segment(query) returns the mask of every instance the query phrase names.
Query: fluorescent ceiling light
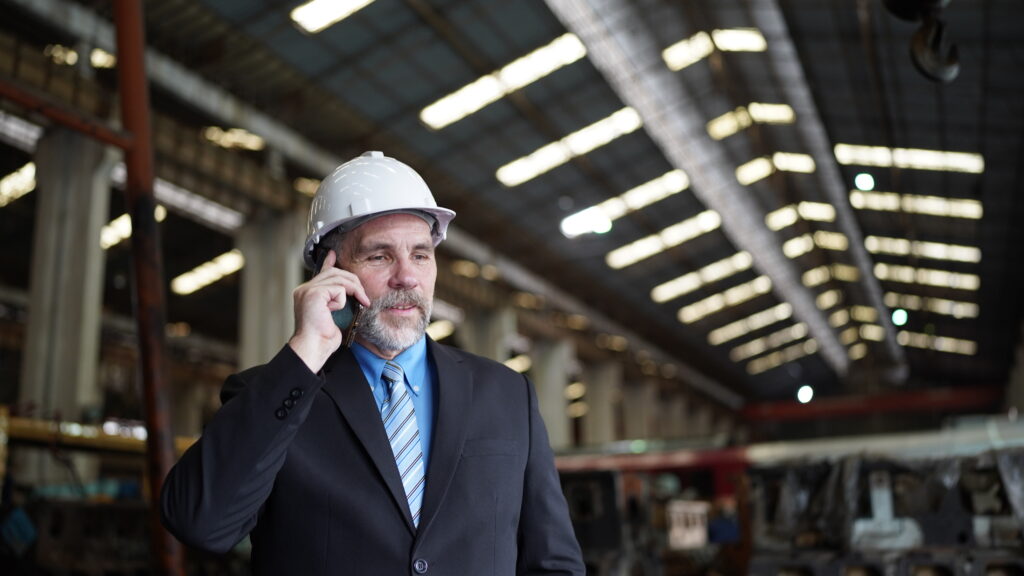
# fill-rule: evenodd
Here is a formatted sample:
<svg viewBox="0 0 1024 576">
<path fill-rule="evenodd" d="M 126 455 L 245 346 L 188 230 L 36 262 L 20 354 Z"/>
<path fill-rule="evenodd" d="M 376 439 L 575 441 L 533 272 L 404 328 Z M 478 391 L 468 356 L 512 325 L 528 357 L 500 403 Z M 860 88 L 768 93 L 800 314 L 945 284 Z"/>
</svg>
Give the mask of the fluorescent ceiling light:
<svg viewBox="0 0 1024 576">
<path fill-rule="evenodd" d="M 689 324 L 722 310 L 750 300 L 760 295 L 770 292 L 772 283 L 768 277 L 762 275 L 755 279 L 731 288 L 679 309 L 678 316 L 679 321 L 685 324 Z"/>
<path fill-rule="evenodd" d="M 317 33 L 342 20 L 370 4 L 374 0 L 312 0 L 293 9 L 290 14 L 291 19 L 309 33 Z"/>
<path fill-rule="evenodd" d="M 707 57 L 713 52 L 714 46 L 712 39 L 706 32 L 701 31 L 686 39 L 680 41 L 663 50 L 662 57 L 669 69 L 677 71 L 689 66 Z"/>
<path fill-rule="evenodd" d="M 775 152 L 772 157 L 772 162 L 777 170 L 802 173 L 813 173 L 816 168 L 815 162 L 811 156 L 806 154 L 795 153 Z"/>
<path fill-rule="evenodd" d="M 859 339 L 859 327 L 855 325 L 847 328 L 840 333 L 840 342 L 844 345 L 850 346 L 849 345 L 855 342 Z"/>
<path fill-rule="evenodd" d="M 40 126 L 24 120 L 20 117 L 8 114 L 0 110 L 0 139 L 17 148 L 27 152 L 34 152 L 37 141 L 41 137 L 43 130 Z"/>
<path fill-rule="evenodd" d="M 868 351 L 867 345 L 862 342 L 858 342 L 849 348 L 848 353 L 850 360 L 858 360 L 866 356 Z"/>
<path fill-rule="evenodd" d="M 100 242 L 102 249 L 106 250 L 116 245 L 122 241 L 130 237 L 132 232 L 132 226 L 130 216 L 126 213 L 111 221 L 101 229 Z M 166 217 L 166 210 L 162 205 L 157 205 L 154 211 L 154 217 L 157 222 L 162 222 Z"/>
<path fill-rule="evenodd" d="M 739 166 L 735 170 L 735 175 L 738 182 L 743 185 L 749 185 L 765 178 L 773 173 L 775 168 L 770 159 L 766 157 L 761 157 L 749 161 Z"/>
<path fill-rule="evenodd" d="M 977 275 L 940 270 L 888 264 L 882 263 L 877 263 L 874 268 L 875 276 L 881 280 L 895 282 L 925 285 L 975 291 L 980 288 L 980 279 Z"/>
<path fill-rule="evenodd" d="M 977 343 L 974 341 L 949 337 L 938 336 L 907 331 L 900 331 L 897 335 L 897 340 L 900 345 L 943 352 L 960 354 L 965 355 L 975 355 L 977 352 Z"/>
<path fill-rule="evenodd" d="M 711 34 L 701 31 L 666 48 L 662 53 L 662 57 L 669 69 L 677 71 L 696 63 L 710 55 L 716 46 L 720 51 L 733 52 L 757 52 L 766 51 L 767 43 L 762 33 L 754 28 L 736 28 L 734 29 L 714 29 Z"/>
<path fill-rule="evenodd" d="M 427 334 L 435 341 L 440 341 L 454 333 L 455 325 L 451 320 L 438 320 L 437 321 L 431 322 L 426 329 Z"/>
<path fill-rule="evenodd" d="M 850 193 L 850 201 L 854 208 L 880 211 L 903 212 L 937 216 L 973 219 L 980 219 L 983 215 L 983 204 L 978 200 L 904 194 L 889 192 L 872 192 L 853 190 Z"/>
<path fill-rule="evenodd" d="M 746 369 L 748 374 L 755 375 L 780 366 L 786 363 L 791 362 L 806 356 L 816 353 L 818 349 L 818 345 L 815 339 L 809 339 L 759 358 L 753 360 L 748 363 Z"/>
<path fill-rule="evenodd" d="M 209 126 L 203 130 L 203 135 L 206 140 L 220 147 L 228 149 L 241 149 L 255 151 L 262 150 L 265 146 L 264 138 L 240 128 L 231 128 L 226 130 L 217 126 Z"/>
<path fill-rule="evenodd" d="M 981 252 L 979 248 L 970 246 L 947 244 L 934 242 L 912 241 L 907 239 L 875 236 L 866 236 L 865 241 L 865 246 L 868 252 L 875 254 L 886 254 L 902 256 L 912 256 L 937 260 L 977 263 L 981 261 Z"/>
<path fill-rule="evenodd" d="M 790 124 L 795 122 L 795 112 L 792 107 L 787 104 L 781 103 L 765 103 L 753 102 L 748 105 L 747 110 L 754 122 L 765 124 Z"/>
<path fill-rule="evenodd" d="M 43 53 L 53 62 L 58 65 L 73 66 L 78 62 L 78 54 L 74 49 L 58 44 L 50 44 L 44 48 Z"/>
<path fill-rule="evenodd" d="M 681 276 L 657 286 L 651 292 L 651 299 L 659 304 L 687 294 L 704 286 L 730 276 L 741 271 L 749 269 L 752 264 L 752 258 L 749 253 L 742 251 L 729 257 L 708 265 L 700 269 Z"/>
<path fill-rule="evenodd" d="M 428 126 L 436 130 L 441 129 L 470 115 L 510 93 L 522 88 L 586 56 L 586 50 L 581 41 L 573 34 L 567 33 L 548 44 L 514 61 L 493 73 L 483 76 L 450 94 L 425 107 L 420 114 L 421 120 Z"/>
<path fill-rule="evenodd" d="M 765 124 L 789 124 L 795 122 L 795 112 L 788 104 L 771 104 L 754 102 L 745 107 L 741 106 L 708 122 L 705 129 L 714 140 L 721 140 L 738 132 L 750 126 L 754 123 Z"/>
<path fill-rule="evenodd" d="M 819 266 L 805 272 L 802 276 L 802 281 L 805 286 L 810 287 L 814 287 L 822 284 L 831 279 L 841 280 L 847 282 L 856 282 L 859 278 L 859 272 L 856 267 L 838 263 L 827 266 Z"/>
<path fill-rule="evenodd" d="M 813 238 L 814 244 L 819 248 L 827 250 L 840 251 L 847 251 L 849 242 L 846 236 L 839 232 L 833 232 L 820 230 L 813 233 Z"/>
<path fill-rule="evenodd" d="M 796 258 L 809 252 L 816 246 L 821 249 L 839 251 L 845 251 L 848 247 L 848 239 L 842 234 L 837 232 L 817 231 L 812 234 L 808 233 L 793 238 L 783 243 L 782 248 L 784 254 L 789 258 Z"/>
<path fill-rule="evenodd" d="M 811 234 L 805 234 L 791 239 L 783 243 L 782 248 L 784 255 L 791 259 L 801 256 L 811 251 L 814 246 L 814 241 Z"/>
<path fill-rule="evenodd" d="M 805 337 L 808 332 L 806 324 L 801 322 L 738 346 L 731 350 L 729 356 L 732 361 L 739 362 Z"/>
<path fill-rule="evenodd" d="M 849 322 L 850 318 L 849 310 L 845 308 L 842 308 L 829 315 L 828 320 L 830 327 L 837 328 L 844 326 Z"/>
<path fill-rule="evenodd" d="M 831 308 L 842 301 L 843 293 L 837 289 L 833 289 L 822 293 L 816 298 L 816 304 L 819 309 L 823 310 L 827 310 Z"/>
<path fill-rule="evenodd" d="M 834 148 L 835 157 L 840 164 L 870 166 L 972 173 L 980 174 L 984 172 L 984 160 L 981 154 L 973 153 L 904 148 L 891 148 L 879 146 L 866 146 L 846 144 L 836 144 Z"/>
<path fill-rule="evenodd" d="M 313 178 L 299 177 L 294 179 L 293 184 L 293 188 L 300 193 L 310 198 L 314 197 L 316 192 L 319 187 L 321 181 Z"/>
<path fill-rule="evenodd" d="M 660 232 L 638 240 L 609 252 L 606 257 L 606 264 L 613 269 L 620 269 L 635 263 L 671 248 L 678 246 L 685 242 L 716 229 L 721 225 L 721 219 L 717 212 L 709 209 L 695 216 L 664 229 Z"/>
<path fill-rule="evenodd" d="M 188 295 L 220 280 L 225 277 L 238 271 L 244 266 L 244 257 L 237 248 L 220 255 L 209 261 L 198 266 L 192 270 L 178 276 L 171 281 L 171 290 L 180 295 Z"/>
<path fill-rule="evenodd" d="M 740 320 L 733 322 L 709 332 L 707 339 L 710 344 L 719 345 L 743 336 L 749 333 L 790 318 L 792 314 L 792 306 L 787 303 L 782 303 L 765 310 L 755 313 Z"/>
<path fill-rule="evenodd" d="M 530 356 L 524 354 L 516 356 L 505 361 L 504 364 L 515 371 L 521 373 L 527 372 L 532 366 L 532 361 Z"/>
<path fill-rule="evenodd" d="M 34 190 L 36 186 L 36 168 L 34 162 L 29 162 L 13 172 L 0 179 L 0 208 L 5 206 Z"/>
<path fill-rule="evenodd" d="M 222 205 L 157 177 L 154 181 L 154 196 L 157 201 L 215 229 L 232 232 L 240 227 L 244 222 L 244 214 Z M 119 163 L 111 170 L 111 182 L 123 188 L 126 176 L 124 163 Z"/>
<path fill-rule="evenodd" d="M 857 321 L 863 323 L 872 323 L 877 322 L 878 314 L 877 310 L 873 307 L 860 305 L 855 305 L 850 308 L 852 317 Z"/>
<path fill-rule="evenodd" d="M 925 311 L 960 318 L 976 318 L 979 314 L 979 305 L 975 303 L 951 300 L 932 297 L 923 297 L 915 295 L 887 292 L 884 297 L 885 305 L 891 308 L 902 308 L 917 311 Z"/>
<path fill-rule="evenodd" d="M 92 48 L 90 55 L 90 63 L 94 68 L 105 69 L 114 68 L 116 65 L 116 57 L 112 54 L 100 48 Z"/>
<path fill-rule="evenodd" d="M 530 154 L 507 164 L 497 170 L 496 178 L 508 187 L 516 186 L 567 162 L 572 158 L 583 155 L 620 137 L 633 132 L 642 126 L 642 121 L 634 109 L 626 107 L 611 115 L 557 141 L 544 146 Z"/>
<path fill-rule="evenodd" d="M 627 214 L 638 210 L 684 190 L 689 186 L 689 179 L 683 170 L 672 170 L 659 177 L 638 186 L 620 195 L 575 213 L 563 219 L 560 226 L 561 231 L 566 237 L 571 238 L 588 233 L 602 233 L 610 230 L 613 221 Z"/>
<path fill-rule="evenodd" d="M 719 50 L 729 52 L 764 52 L 767 48 L 767 43 L 765 38 L 759 29 L 753 28 L 733 28 L 731 29 L 717 29 L 712 31 L 712 36 L 715 45 Z"/>
<path fill-rule="evenodd" d="M 831 222 L 835 220 L 835 209 L 831 204 L 825 203 L 803 201 L 797 204 L 788 205 L 768 213 L 765 217 L 765 222 L 769 229 L 776 231 L 783 229 L 795 223 L 801 218 L 808 221 L 814 221 Z"/>
<path fill-rule="evenodd" d="M 777 152 L 773 154 L 771 158 L 766 157 L 756 158 L 736 168 L 735 173 L 737 181 L 743 185 L 750 185 L 767 177 L 777 170 L 802 173 L 813 173 L 816 168 L 813 158 L 806 154 Z"/>
<path fill-rule="evenodd" d="M 883 341 L 885 336 L 885 331 L 882 326 L 875 324 L 862 324 L 859 329 L 859 334 L 862 339 L 874 341 Z"/>
</svg>

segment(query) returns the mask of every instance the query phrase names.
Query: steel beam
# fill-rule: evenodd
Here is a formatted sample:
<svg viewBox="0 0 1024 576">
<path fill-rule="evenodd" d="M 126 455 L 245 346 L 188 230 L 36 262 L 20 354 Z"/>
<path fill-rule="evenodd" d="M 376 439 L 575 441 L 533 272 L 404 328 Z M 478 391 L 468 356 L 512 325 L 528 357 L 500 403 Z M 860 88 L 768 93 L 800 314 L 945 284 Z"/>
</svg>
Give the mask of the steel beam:
<svg viewBox="0 0 1024 576">
<path fill-rule="evenodd" d="M 134 307 L 138 329 L 147 437 L 147 470 L 150 501 L 152 552 L 159 573 L 167 575 L 183 575 L 183 551 L 180 544 L 163 528 L 159 519 L 161 487 L 166 476 L 176 459 L 170 427 L 170 418 L 165 379 L 165 297 L 159 232 L 154 215 L 156 204 L 154 193 L 154 163 L 151 127 L 151 112 L 144 57 L 145 35 L 141 0 L 115 0 L 114 9 L 117 32 L 118 73 L 123 125 L 134 137 L 134 145 L 125 153 L 126 175 L 125 193 L 133 231 L 131 240 L 134 272 Z"/>
<path fill-rule="evenodd" d="M 710 138 L 704 130 L 705 122 L 692 98 L 661 60 L 661 52 L 637 4 L 624 0 L 547 0 L 548 6 L 564 25 L 581 39 L 592 62 L 623 101 L 637 111 L 643 120 L 645 130 L 671 164 L 691 175 L 693 193 L 707 206 L 721 214 L 723 231 L 737 247 L 750 253 L 760 270 L 771 279 L 774 293 L 793 307 L 793 315 L 807 324 L 810 334 L 817 342 L 823 358 L 839 376 L 846 376 L 850 361 L 846 351 L 822 311 L 817 308 L 813 294 L 803 286 L 797 265 L 783 255 L 780 240 L 766 227 L 762 211 L 749 192 L 738 184 L 724 146 Z"/>
</svg>

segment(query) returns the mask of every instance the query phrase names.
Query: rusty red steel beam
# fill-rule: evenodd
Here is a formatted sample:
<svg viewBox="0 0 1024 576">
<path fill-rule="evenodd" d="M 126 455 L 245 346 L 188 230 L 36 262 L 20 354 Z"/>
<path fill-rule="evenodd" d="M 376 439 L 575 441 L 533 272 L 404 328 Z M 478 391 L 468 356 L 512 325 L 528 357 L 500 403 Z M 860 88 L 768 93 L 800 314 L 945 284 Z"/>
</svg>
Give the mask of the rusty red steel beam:
<svg viewBox="0 0 1024 576">
<path fill-rule="evenodd" d="M 87 135 L 101 142 L 126 150 L 132 147 L 134 140 L 132 135 L 111 128 L 101 121 L 81 113 L 59 103 L 45 95 L 25 87 L 20 86 L 11 79 L 0 79 L 0 97 L 14 102 L 28 110 L 42 115 L 60 124 Z"/>
<path fill-rule="evenodd" d="M 995 386 L 964 386 L 906 391 L 883 394 L 850 396 L 816 399 L 806 404 L 792 401 L 749 404 L 743 407 L 739 414 L 740 420 L 748 422 L 807 420 L 841 417 L 852 417 L 882 413 L 959 412 L 989 408 L 1001 402 L 1004 397 L 1004 390 Z"/>
<path fill-rule="evenodd" d="M 175 459 L 165 375 L 165 298 L 159 230 L 154 217 L 156 202 L 154 195 L 154 158 L 151 125 L 151 111 L 145 65 L 145 34 L 141 0 L 115 0 L 114 7 L 116 28 L 119 87 L 123 127 L 134 136 L 134 143 L 125 153 L 126 177 L 125 192 L 132 225 L 132 251 L 134 270 L 134 304 L 138 333 L 143 382 L 144 409 L 148 432 L 146 457 L 150 506 L 151 542 L 156 568 L 160 574 L 183 576 L 183 548 L 163 527 L 159 519 L 159 501 L 162 484 Z"/>
</svg>

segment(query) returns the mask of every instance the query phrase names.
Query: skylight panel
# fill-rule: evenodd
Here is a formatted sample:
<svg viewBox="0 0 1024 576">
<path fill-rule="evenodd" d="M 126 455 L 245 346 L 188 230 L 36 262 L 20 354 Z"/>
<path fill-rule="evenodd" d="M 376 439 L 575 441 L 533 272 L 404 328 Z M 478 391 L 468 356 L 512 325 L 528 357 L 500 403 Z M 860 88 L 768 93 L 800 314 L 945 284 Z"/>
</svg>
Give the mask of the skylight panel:
<svg viewBox="0 0 1024 576">
<path fill-rule="evenodd" d="M 890 148 L 882 146 L 865 146 L 839 143 L 834 146 L 835 157 L 840 164 L 926 170 L 959 172 L 980 174 L 984 172 L 984 160 L 981 154 L 974 153 L 906 148 Z"/>
<path fill-rule="evenodd" d="M 481 77 L 427 106 L 420 113 L 421 120 L 432 129 L 439 130 L 476 112 L 499 99 L 583 58 L 587 51 L 579 38 L 569 32 L 494 72 Z"/>
<path fill-rule="evenodd" d="M 567 162 L 573 158 L 583 155 L 622 136 L 633 132 L 642 126 L 642 121 L 634 109 L 626 107 L 601 120 L 567 136 L 558 141 L 545 145 L 532 153 L 506 164 L 497 170 L 495 177 L 507 187 L 517 186 Z"/>
</svg>

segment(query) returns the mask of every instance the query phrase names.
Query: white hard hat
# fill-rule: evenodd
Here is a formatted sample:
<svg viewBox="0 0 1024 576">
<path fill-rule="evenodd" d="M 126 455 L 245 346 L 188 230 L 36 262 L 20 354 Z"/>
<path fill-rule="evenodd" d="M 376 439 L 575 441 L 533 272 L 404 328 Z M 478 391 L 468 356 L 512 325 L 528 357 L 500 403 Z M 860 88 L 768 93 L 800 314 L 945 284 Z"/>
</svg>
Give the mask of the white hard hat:
<svg viewBox="0 0 1024 576">
<path fill-rule="evenodd" d="M 337 168 L 322 181 L 315 194 L 309 214 L 306 239 L 303 255 L 306 266 L 312 269 L 315 263 L 314 252 L 316 246 L 326 234 L 346 224 L 358 225 L 373 217 L 395 212 L 415 213 L 433 221 L 431 232 L 435 246 L 445 238 L 449 223 L 455 216 L 455 212 L 438 206 L 427 185 L 419 174 L 407 165 L 378 151 L 369 151 Z"/>
</svg>

